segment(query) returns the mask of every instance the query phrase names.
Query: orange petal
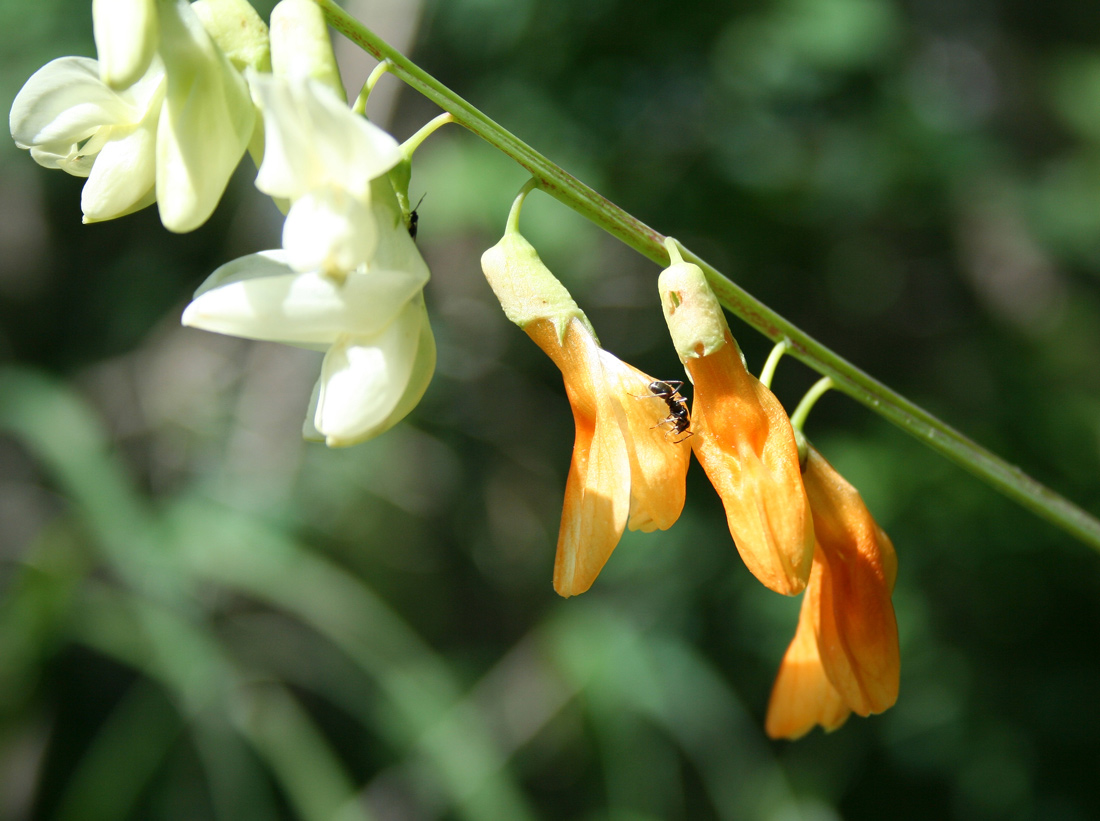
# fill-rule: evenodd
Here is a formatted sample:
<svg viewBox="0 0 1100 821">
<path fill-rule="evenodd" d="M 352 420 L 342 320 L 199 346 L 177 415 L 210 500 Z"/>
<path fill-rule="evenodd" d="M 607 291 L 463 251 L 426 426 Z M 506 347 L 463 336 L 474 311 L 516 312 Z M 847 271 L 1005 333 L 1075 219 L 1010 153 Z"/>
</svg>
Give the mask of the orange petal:
<svg viewBox="0 0 1100 821">
<path fill-rule="evenodd" d="M 687 436 L 677 434 L 661 423 L 668 417 L 668 404 L 648 391 L 653 378 L 605 351 L 600 351 L 606 382 L 615 400 L 616 414 L 625 436 L 630 464 L 630 517 L 627 525 L 629 529 L 649 532 L 668 529 L 679 517 L 685 501 L 686 477 L 691 451 Z"/>
<path fill-rule="evenodd" d="M 809 732 L 814 726 L 820 724 L 828 731 L 838 728 L 845 722 L 850 713 L 837 689 L 832 685 L 825 672 L 819 653 L 814 624 L 819 608 L 819 581 L 821 572 L 816 561 L 802 604 L 796 633 L 785 654 L 772 690 L 765 722 L 765 731 L 772 738 L 797 739 Z"/>
<path fill-rule="evenodd" d="M 766 587 L 789 596 L 804 590 L 812 563 L 813 526 L 801 475 L 797 448 L 788 416 L 771 391 L 746 371 L 735 342 L 727 335 L 727 343 L 710 355 L 689 358 L 686 363 L 694 384 L 694 396 L 691 447 L 723 501 L 731 533 L 745 565 Z"/>
<path fill-rule="evenodd" d="M 591 335 L 575 318 L 568 324 L 564 344 L 559 344 L 556 330 L 550 320 L 536 320 L 524 329 L 561 369 L 576 426 L 576 438 L 566 486 L 554 571 L 554 587 L 559 594 L 566 597 L 585 592 L 593 583 L 617 544 L 625 527 L 630 507 L 630 464 L 626 441 L 616 415 L 615 401 L 604 380 L 599 348 Z"/>
<path fill-rule="evenodd" d="M 823 567 L 817 637 L 825 672 L 847 705 L 860 716 L 881 712 L 896 703 L 899 688 L 900 666 L 897 626 L 891 598 L 896 572 L 896 555 L 891 541 L 872 518 L 858 493 L 815 449 L 809 449 L 804 477 Z"/>
</svg>

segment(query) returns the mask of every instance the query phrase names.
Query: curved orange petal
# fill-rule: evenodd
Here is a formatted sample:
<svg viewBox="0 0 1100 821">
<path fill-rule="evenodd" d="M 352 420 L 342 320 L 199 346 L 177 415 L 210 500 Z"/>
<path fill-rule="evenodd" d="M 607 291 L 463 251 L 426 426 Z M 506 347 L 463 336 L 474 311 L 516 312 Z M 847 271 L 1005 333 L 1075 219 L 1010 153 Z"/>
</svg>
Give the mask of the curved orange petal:
<svg viewBox="0 0 1100 821">
<path fill-rule="evenodd" d="M 796 633 L 785 654 L 772 690 L 765 721 L 765 731 L 772 738 L 797 739 L 809 732 L 814 726 L 820 724 L 828 731 L 836 729 L 844 723 L 851 712 L 827 676 L 820 657 L 815 632 L 815 618 L 820 606 L 819 593 L 822 568 L 815 559 L 814 566 L 802 604 Z"/>
<path fill-rule="evenodd" d="M 812 562 L 813 526 L 799 465 L 798 451 L 788 416 L 772 392 L 746 370 L 735 342 L 727 335 L 727 344 L 709 355 L 686 359 L 686 365 L 694 383 L 694 398 L 691 447 L 723 501 L 731 534 L 746 566 L 768 588 L 786 595 L 795 595 L 805 588 Z"/>
<path fill-rule="evenodd" d="M 856 713 L 864 716 L 884 711 L 896 702 L 899 687 L 900 661 L 896 620 L 891 598 L 896 572 L 896 556 L 892 543 L 871 517 L 858 492 L 812 447 L 808 452 L 804 481 L 810 503 L 823 567 L 817 637 L 824 670 L 847 704 Z"/>
<path fill-rule="evenodd" d="M 627 525 L 628 529 L 649 532 L 666 529 L 676 522 L 684 506 L 686 491 L 686 477 L 691 451 L 688 436 L 677 435 L 662 423 L 668 416 L 668 404 L 648 390 L 653 378 L 605 351 L 600 351 L 606 382 L 615 400 L 617 418 L 625 435 L 630 466 L 630 515 Z"/>
<path fill-rule="evenodd" d="M 556 329 L 550 320 L 538 320 L 526 326 L 525 331 L 553 360 L 562 372 L 576 427 L 576 437 L 567 481 L 554 570 L 554 587 L 559 594 L 566 597 L 585 592 L 593 583 L 617 544 L 625 527 L 630 507 L 630 463 L 626 440 L 618 422 L 614 399 L 605 383 L 598 345 L 581 323 L 574 319 L 568 324 L 563 344 L 559 342 Z"/>
</svg>

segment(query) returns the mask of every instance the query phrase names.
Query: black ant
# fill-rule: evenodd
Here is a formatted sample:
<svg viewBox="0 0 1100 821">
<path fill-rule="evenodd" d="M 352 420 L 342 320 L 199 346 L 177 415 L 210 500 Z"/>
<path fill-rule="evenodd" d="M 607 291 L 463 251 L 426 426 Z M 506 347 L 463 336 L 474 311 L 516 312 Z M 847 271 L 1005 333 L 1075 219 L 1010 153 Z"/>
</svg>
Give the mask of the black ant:
<svg viewBox="0 0 1100 821">
<path fill-rule="evenodd" d="M 426 192 L 420 199 L 415 207 L 413 208 L 408 217 L 408 231 L 411 238 L 415 241 L 417 237 L 419 217 L 418 210 L 426 195 Z"/>
<path fill-rule="evenodd" d="M 683 385 L 682 381 L 672 380 L 668 381 L 656 380 L 647 385 L 652 397 L 663 399 L 669 408 L 669 415 L 654 427 L 669 425 L 673 434 L 687 434 L 678 439 L 672 441 L 677 444 L 684 441 L 694 434 L 688 429 L 690 425 L 690 416 L 686 401 L 679 391 Z"/>
</svg>

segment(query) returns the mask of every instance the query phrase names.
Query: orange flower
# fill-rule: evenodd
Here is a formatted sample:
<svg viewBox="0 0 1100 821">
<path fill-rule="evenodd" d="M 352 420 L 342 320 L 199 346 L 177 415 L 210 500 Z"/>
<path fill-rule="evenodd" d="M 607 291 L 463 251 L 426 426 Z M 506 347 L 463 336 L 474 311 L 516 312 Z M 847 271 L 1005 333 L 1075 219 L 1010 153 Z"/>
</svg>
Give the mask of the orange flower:
<svg viewBox="0 0 1100 821">
<path fill-rule="evenodd" d="M 566 597 L 585 592 L 591 586 L 620 539 L 624 529 L 649 531 L 671 527 L 683 508 L 690 448 L 686 441 L 676 442 L 660 424 L 667 414 L 667 406 L 648 391 L 652 378 L 601 349 L 587 319 L 514 225 L 521 194 L 502 240 L 482 256 L 483 271 L 509 318 L 523 329 L 560 368 L 576 425 L 576 437 L 567 481 L 554 570 L 554 590 Z"/>
<path fill-rule="evenodd" d="M 544 319 L 530 324 L 524 329 L 561 370 L 576 426 L 576 437 L 567 481 L 554 572 L 554 587 L 561 596 L 571 596 L 588 590 L 620 539 L 625 527 L 646 532 L 670 527 L 679 517 L 685 498 L 685 478 L 691 452 L 687 442 L 675 442 L 659 424 L 666 415 L 666 406 L 647 392 L 652 378 L 601 349 L 583 323 L 575 318 L 568 324 L 564 340 L 559 342 L 553 323 Z"/>
<path fill-rule="evenodd" d="M 882 712 L 894 704 L 898 696 L 900 665 L 897 628 L 891 597 L 896 576 L 896 555 L 891 541 L 871 517 L 858 492 L 813 448 L 808 448 L 804 480 L 813 516 L 816 539 L 812 571 L 801 609 L 797 630 L 782 662 L 770 699 L 766 723 L 766 733 L 775 738 L 798 738 L 820 723 L 827 731 L 841 726 L 852 711 L 863 716 Z"/>
<path fill-rule="evenodd" d="M 720 308 L 699 267 L 682 261 L 673 240 L 667 242 L 674 263 L 660 275 L 659 286 L 666 320 L 679 354 L 694 385 L 691 447 L 723 502 L 731 535 L 747 568 L 767 587 L 788 596 L 804 590 L 812 566 L 813 526 L 799 468 L 798 450 L 789 418 L 771 391 L 748 372 Z"/>
</svg>

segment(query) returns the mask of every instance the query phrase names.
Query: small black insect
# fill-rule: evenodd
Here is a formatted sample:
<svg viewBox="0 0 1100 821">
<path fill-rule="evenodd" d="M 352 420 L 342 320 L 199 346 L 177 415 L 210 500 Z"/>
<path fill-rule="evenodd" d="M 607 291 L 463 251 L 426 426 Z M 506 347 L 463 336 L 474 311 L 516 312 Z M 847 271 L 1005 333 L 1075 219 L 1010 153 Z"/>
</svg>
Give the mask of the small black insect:
<svg viewBox="0 0 1100 821">
<path fill-rule="evenodd" d="M 426 192 L 420 199 L 417 204 L 410 213 L 408 219 L 408 231 L 412 239 L 415 241 L 417 237 L 419 217 L 418 210 L 426 195 Z"/>
<path fill-rule="evenodd" d="M 667 381 L 657 380 L 649 383 L 648 388 L 652 397 L 664 400 L 668 407 L 669 415 L 654 427 L 669 425 L 671 430 L 677 435 L 687 434 L 673 441 L 676 443 L 682 442 L 693 434 L 689 429 L 690 423 L 690 416 L 686 401 L 678 390 L 684 385 L 682 381 L 671 380 Z"/>
</svg>

